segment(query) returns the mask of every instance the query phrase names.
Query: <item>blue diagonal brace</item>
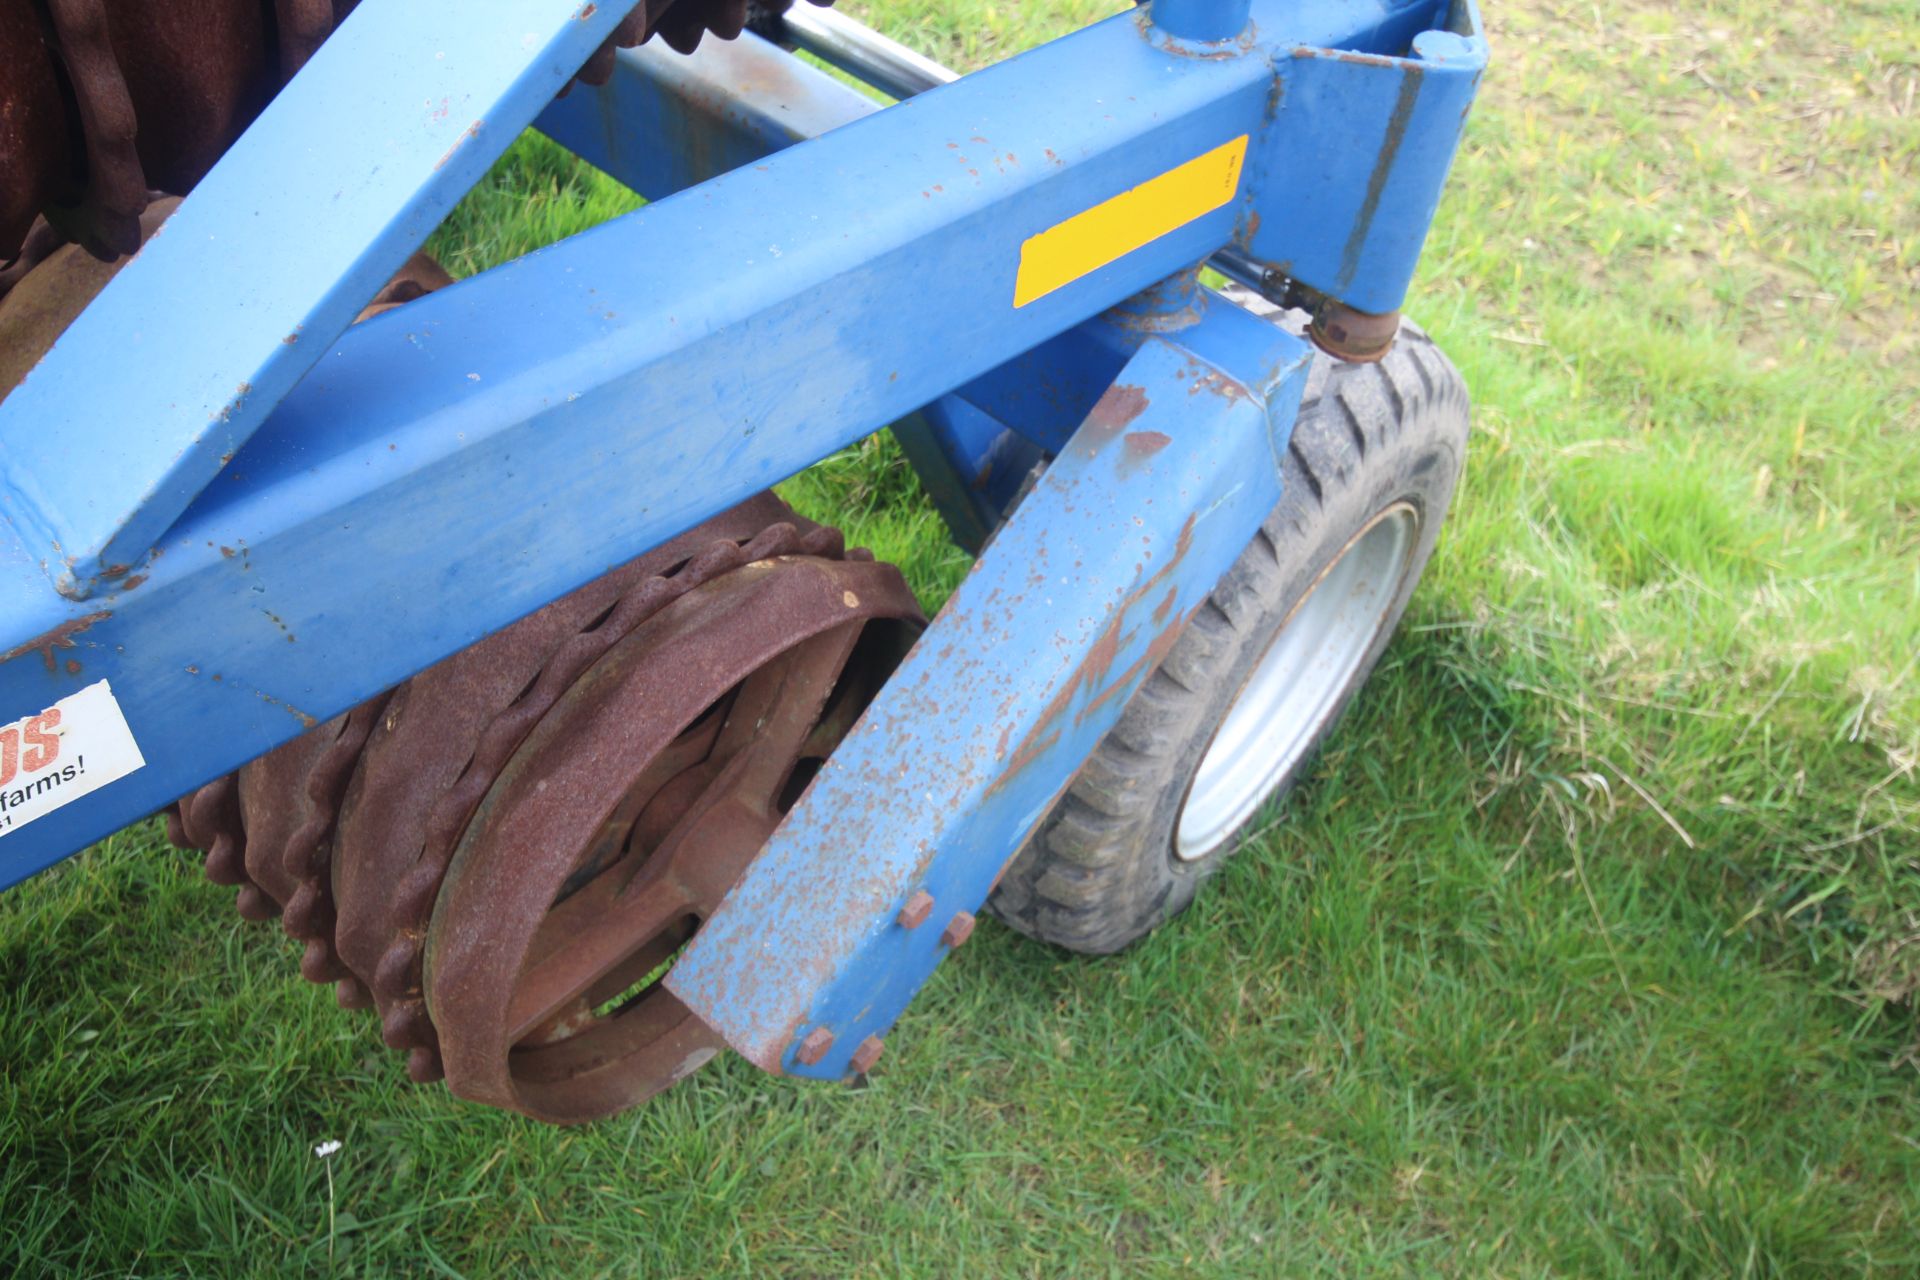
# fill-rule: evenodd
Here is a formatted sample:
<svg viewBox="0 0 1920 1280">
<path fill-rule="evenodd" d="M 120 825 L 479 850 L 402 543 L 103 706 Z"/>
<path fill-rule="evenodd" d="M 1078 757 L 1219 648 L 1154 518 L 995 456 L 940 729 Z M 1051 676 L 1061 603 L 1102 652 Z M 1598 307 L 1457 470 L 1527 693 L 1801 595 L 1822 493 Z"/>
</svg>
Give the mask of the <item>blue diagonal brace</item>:
<svg viewBox="0 0 1920 1280">
<path fill-rule="evenodd" d="M 1303 342 L 1229 304 L 1215 300 L 1198 326 L 1147 340 L 1041 480 L 756 861 L 670 972 L 666 985 L 742 1053 L 764 1069 L 835 1079 L 864 1038 L 884 1033 L 949 949 L 941 937 L 956 912 L 976 912 L 1003 867 L 1253 535 L 1278 498 L 1278 464 L 1299 400 L 1309 353 Z M 910 929 L 895 919 L 903 904 L 922 891 L 936 904 L 927 922 Z M 794 1058 L 799 1042 L 822 1027 L 833 1037 L 831 1050 L 810 1065 Z"/>
</svg>

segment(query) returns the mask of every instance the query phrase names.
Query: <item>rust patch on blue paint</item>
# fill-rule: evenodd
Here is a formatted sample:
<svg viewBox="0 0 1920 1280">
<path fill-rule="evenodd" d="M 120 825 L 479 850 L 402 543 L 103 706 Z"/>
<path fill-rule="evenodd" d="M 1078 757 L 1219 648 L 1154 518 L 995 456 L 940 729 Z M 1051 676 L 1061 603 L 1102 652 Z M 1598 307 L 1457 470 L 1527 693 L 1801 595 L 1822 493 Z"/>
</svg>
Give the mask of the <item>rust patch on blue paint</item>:
<svg viewBox="0 0 1920 1280">
<path fill-rule="evenodd" d="M 448 149 L 433 166 L 435 171 L 440 170 L 452 159 L 456 152 L 470 140 L 476 136 L 484 124 L 484 120 L 476 120 L 459 135 Z"/>
<path fill-rule="evenodd" d="M 1198 359 L 1190 360 L 1182 372 L 1183 376 L 1191 379 L 1187 389 L 1189 396 L 1197 396 L 1203 393 L 1209 393 L 1227 400 L 1255 400 L 1255 395 L 1246 385 Z"/>
<path fill-rule="evenodd" d="M 312 729 L 319 723 L 315 717 L 295 707 L 256 689 L 254 694 L 261 700 L 290 714 L 305 728 Z M 213 679 L 217 680 L 221 678 L 216 675 Z"/>
<path fill-rule="evenodd" d="M 1205 602 L 1204 597 L 1193 609 L 1182 615 L 1156 633 L 1141 656 L 1116 678 L 1077 715 L 1076 722 L 1083 721 L 1101 706 L 1123 692 L 1132 689 L 1138 680 L 1159 666 L 1168 655 L 1194 614 Z M 1172 603 L 1175 595 L 1171 589 L 1163 608 Z M 1156 620 L 1160 617 L 1160 609 L 1155 609 Z"/>
<path fill-rule="evenodd" d="M 1338 50 L 1307 46 L 1299 46 L 1294 49 L 1292 55 L 1297 60 L 1326 60 L 1357 65 L 1387 68 L 1394 68 L 1409 65 L 1405 59 L 1387 55 L 1382 55 L 1350 50 Z"/>
<path fill-rule="evenodd" d="M 40 635 L 0 655 L 0 666 L 34 651 L 39 651 L 49 672 L 57 672 L 54 649 L 73 649 L 77 647 L 74 636 L 88 629 L 96 623 L 111 617 L 111 611 L 100 611 L 66 621 Z"/>
<path fill-rule="evenodd" d="M 238 384 L 234 395 L 218 412 L 216 416 L 220 422 L 230 422 L 235 414 L 253 390 L 250 382 L 243 381 Z"/>
<path fill-rule="evenodd" d="M 1114 383 L 1099 399 L 1088 413 L 1084 426 L 1095 434 L 1096 449 L 1123 431 L 1147 409 L 1149 402 L 1143 387 L 1132 384 Z"/>
<path fill-rule="evenodd" d="M 1195 516 L 1187 516 L 1168 561 L 1126 596 L 1066 683 L 1044 709 L 988 789 L 990 795 L 1054 746 L 1062 735 L 1061 723 L 1083 691 L 1092 695 L 1074 716 L 1074 723 L 1081 723 L 1095 710 L 1130 685 L 1134 677 L 1162 661 L 1184 627 L 1187 616 L 1180 617 L 1150 640 L 1145 653 L 1114 680 L 1109 680 L 1114 664 L 1135 631 L 1128 624 L 1136 606 L 1153 596 L 1184 559 L 1192 544 Z M 1156 623 L 1174 606 L 1178 588 L 1169 586 L 1170 596 L 1153 612 Z M 1009 734 L 1002 732 L 1002 748 Z"/>
</svg>

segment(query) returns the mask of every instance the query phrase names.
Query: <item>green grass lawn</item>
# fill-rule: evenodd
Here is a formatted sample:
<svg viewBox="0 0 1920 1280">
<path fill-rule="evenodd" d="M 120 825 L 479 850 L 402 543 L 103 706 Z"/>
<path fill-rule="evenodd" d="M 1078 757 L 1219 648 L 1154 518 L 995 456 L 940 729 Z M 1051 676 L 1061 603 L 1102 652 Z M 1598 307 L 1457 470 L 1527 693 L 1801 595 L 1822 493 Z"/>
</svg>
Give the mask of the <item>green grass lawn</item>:
<svg viewBox="0 0 1920 1280">
<path fill-rule="evenodd" d="M 131 829 L 0 898 L 0 1273 L 681 1276 L 1920 1275 L 1920 1249 L 1920 635 L 1920 7 L 1907 0 L 1849 0 L 1814 12 L 1749 0 L 1606 5 L 1485 2 L 1497 56 L 1409 306 L 1461 365 L 1476 396 L 1476 441 L 1452 521 L 1400 637 L 1308 784 L 1178 923 L 1116 959 L 1075 959 L 988 925 L 912 1006 L 864 1090 L 774 1080 L 728 1059 L 641 1112 L 575 1131 L 556 1131 L 410 1086 L 373 1026 L 297 978 L 294 948 L 277 930 L 248 925 L 151 826 Z M 616 187 L 534 142 L 521 143 L 436 242 L 455 272 L 468 273 L 631 206 Z M 965 571 L 890 442 L 878 438 L 789 483 L 789 497 L 905 566 L 931 602 Z M 1116 8 L 1088 1 L 876 0 L 850 9 L 954 64 L 976 67 Z"/>
</svg>

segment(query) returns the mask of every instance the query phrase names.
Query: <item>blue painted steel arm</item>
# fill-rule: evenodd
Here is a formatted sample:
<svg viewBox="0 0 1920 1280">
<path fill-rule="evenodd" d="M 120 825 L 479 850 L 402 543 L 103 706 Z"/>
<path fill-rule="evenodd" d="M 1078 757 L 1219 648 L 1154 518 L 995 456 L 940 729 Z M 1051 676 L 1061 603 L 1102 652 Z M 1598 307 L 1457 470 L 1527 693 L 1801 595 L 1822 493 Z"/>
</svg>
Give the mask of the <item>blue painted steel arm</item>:
<svg viewBox="0 0 1920 1280">
<path fill-rule="evenodd" d="M 940 937 L 955 913 L 976 911 L 1008 858 L 1048 808 L 1277 501 L 1279 457 L 1291 428 L 1311 351 L 1302 341 L 1230 304 L 1217 301 L 1197 327 L 1148 339 L 989 548 L 966 581 L 666 979 L 668 986 L 741 1053 L 765 1069 L 836 1079 L 863 1038 L 884 1033 L 949 949 Z M 936 904 L 927 924 L 907 929 L 894 916 L 915 892 L 928 892 Z M 801 1039 L 821 1028 L 833 1037 L 831 1049 L 811 1065 L 793 1057 Z"/>
<path fill-rule="evenodd" d="M 366 0 L 343 24 L 169 219 L 160 237 L 130 263 L 0 407 L 0 509 L 64 594 L 80 599 L 130 572 L 366 303 L 632 7 L 632 0 L 585 4 L 582 0 Z"/>
</svg>

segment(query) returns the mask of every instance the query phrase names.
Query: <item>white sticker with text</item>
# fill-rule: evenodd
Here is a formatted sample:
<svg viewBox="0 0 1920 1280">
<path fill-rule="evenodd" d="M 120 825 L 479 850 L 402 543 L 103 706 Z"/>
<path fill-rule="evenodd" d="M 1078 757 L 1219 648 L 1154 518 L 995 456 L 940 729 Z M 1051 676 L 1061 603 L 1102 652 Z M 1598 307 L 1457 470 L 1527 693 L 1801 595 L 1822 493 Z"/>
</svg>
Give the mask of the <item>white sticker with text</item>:
<svg viewBox="0 0 1920 1280">
<path fill-rule="evenodd" d="M 107 681 L 102 680 L 34 714 L 0 726 L 0 838 L 144 766 L 145 762 Z"/>
</svg>

